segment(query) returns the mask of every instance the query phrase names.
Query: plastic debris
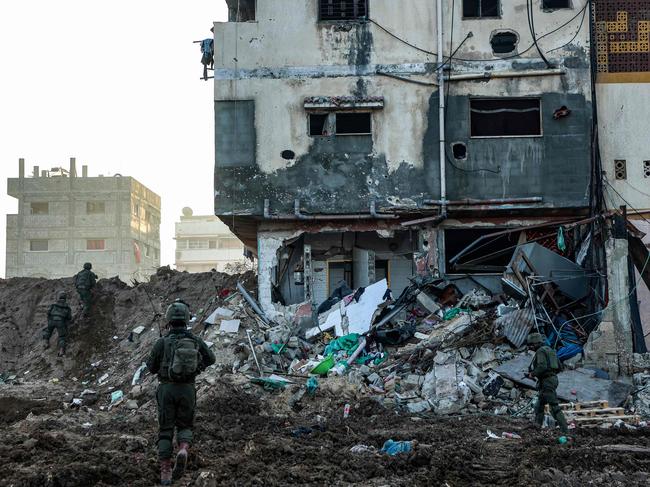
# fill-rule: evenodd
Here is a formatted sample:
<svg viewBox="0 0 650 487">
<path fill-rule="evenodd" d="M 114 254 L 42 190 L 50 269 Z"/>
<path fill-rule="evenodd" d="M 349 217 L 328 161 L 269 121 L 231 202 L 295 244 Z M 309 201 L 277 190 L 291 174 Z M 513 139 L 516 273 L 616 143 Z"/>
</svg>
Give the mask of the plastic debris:
<svg viewBox="0 0 650 487">
<path fill-rule="evenodd" d="M 413 451 L 413 441 L 395 441 L 389 438 L 384 444 L 381 451 L 388 454 L 388 455 L 393 456 L 403 453 L 407 453 Z"/>
</svg>

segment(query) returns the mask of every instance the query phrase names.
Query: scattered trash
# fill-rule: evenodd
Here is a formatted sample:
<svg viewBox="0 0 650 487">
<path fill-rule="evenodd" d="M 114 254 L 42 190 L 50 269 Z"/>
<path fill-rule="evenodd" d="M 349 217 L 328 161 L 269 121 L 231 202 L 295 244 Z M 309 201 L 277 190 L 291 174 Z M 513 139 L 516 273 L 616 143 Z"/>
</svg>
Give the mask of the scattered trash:
<svg viewBox="0 0 650 487">
<path fill-rule="evenodd" d="M 229 333 L 238 333 L 240 324 L 240 320 L 236 319 L 234 320 L 222 320 L 220 326 L 219 330 L 220 332 Z"/>
<path fill-rule="evenodd" d="M 377 448 L 373 446 L 370 446 L 362 444 L 358 444 L 350 448 L 350 452 L 354 454 L 375 453 L 377 453 Z"/>
<path fill-rule="evenodd" d="M 345 404 L 343 417 L 346 419 L 349 417 L 350 411 L 350 404 L 348 403 L 346 404 Z"/>
<path fill-rule="evenodd" d="M 391 456 L 394 456 L 403 453 L 407 453 L 412 451 L 414 446 L 414 441 L 395 441 L 389 438 L 384 444 L 380 452 L 386 453 Z"/>
<path fill-rule="evenodd" d="M 123 399 L 123 393 L 121 390 L 117 390 L 111 393 L 111 403 L 112 405 Z"/>
<path fill-rule="evenodd" d="M 147 368 L 146 364 L 142 363 L 138 369 L 136 371 L 132 379 L 131 385 L 136 385 L 142 382 L 142 374 L 144 373 Z"/>
</svg>

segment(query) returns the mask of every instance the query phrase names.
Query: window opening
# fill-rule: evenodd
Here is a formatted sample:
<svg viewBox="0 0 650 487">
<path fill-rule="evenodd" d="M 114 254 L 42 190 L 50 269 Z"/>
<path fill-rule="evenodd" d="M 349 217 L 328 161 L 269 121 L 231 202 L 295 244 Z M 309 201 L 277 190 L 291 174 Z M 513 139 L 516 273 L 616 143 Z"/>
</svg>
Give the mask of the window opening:
<svg viewBox="0 0 650 487">
<path fill-rule="evenodd" d="M 336 134 L 339 135 L 346 134 L 350 135 L 355 134 L 371 134 L 371 113 L 336 113 Z"/>
<path fill-rule="evenodd" d="M 375 260 L 375 283 L 385 279 L 387 280 L 388 287 L 390 287 L 390 260 Z"/>
<path fill-rule="evenodd" d="M 217 241 L 215 240 L 210 240 L 209 243 L 209 249 L 217 249 Z"/>
<path fill-rule="evenodd" d="M 615 160 L 614 162 L 615 178 L 617 180 L 627 180 L 626 160 Z"/>
<path fill-rule="evenodd" d="M 343 21 L 365 19 L 368 15 L 368 0 L 319 0 L 319 12 L 320 20 Z"/>
<path fill-rule="evenodd" d="M 644 178 L 650 178 L 650 160 L 645 160 L 647 161 L 643 161 Z"/>
<path fill-rule="evenodd" d="M 49 245 L 49 244 L 48 240 L 45 240 L 42 239 L 38 240 L 30 240 L 30 251 L 48 251 Z"/>
<path fill-rule="evenodd" d="M 226 0 L 228 8 L 228 22 L 239 22 L 256 21 L 256 0 Z"/>
<path fill-rule="evenodd" d="M 463 0 L 463 18 L 480 18 L 499 17 L 500 4 L 499 0 Z"/>
<path fill-rule="evenodd" d="M 513 52 L 515 50 L 518 40 L 518 36 L 513 32 L 500 32 L 493 35 L 490 41 L 492 48 L 494 54 L 504 54 Z"/>
<path fill-rule="evenodd" d="M 94 239 L 92 240 L 87 240 L 86 243 L 86 249 L 91 251 L 96 250 L 105 250 L 105 240 L 101 239 Z"/>
<path fill-rule="evenodd" d="M 482 236 L 491 234 L 499 231 L 499 229 L 492 228 L 488 229 L 445 229 L 444 233 L 445 251 L 445 268 L 447 273 L 461 273 L 470 272 L 480 274 L 502 273 L 510 262 L 519 239 L 519 232 L 515 232 L 490 238 L 483 242 L 473 250 L 466 252 L 456 263 L 451 263 L 450 260 L 469 246 Z"/>
<path fill-rule="evenodd" d="M 371 112 L 354 112 L 350 113 L 338 112 L 339 113 L 319 114 L 309 114 L 309 136 L 350 135 L 370 135 L 372 132 Z"/>
<path fill-rule="evenodd" d="M 49 214 L 49 203 L 47 202 L 32 202 L 30 205 L 30 211 L 32 215 L 45 215 Z"/>
<path fill-rule="evenodd" d="M 467 157 L 467 148 L 465 144 L 461 143 L 456 143 L 452 145 L 452 147 L 453 157 L 458 160 L 465 160 Z"/>
<path fill-rule="evenodd" d="M 571 0 L 542 0 L 542 9 L 554 9 L 571 8 Z"/>
<path fill-rule="evenodd" d="M 89 201 L 86 205 L 86 210 L 87 214 L 104 214 L 105 212 L 105 202 L 97 202 Z"/>
<path fill-rule="evenodd" d="M 470 99 L 471 137 L 526 136 L 542 136 L 541 115 L 541 105 L 539 99 Z"/>
</svg>

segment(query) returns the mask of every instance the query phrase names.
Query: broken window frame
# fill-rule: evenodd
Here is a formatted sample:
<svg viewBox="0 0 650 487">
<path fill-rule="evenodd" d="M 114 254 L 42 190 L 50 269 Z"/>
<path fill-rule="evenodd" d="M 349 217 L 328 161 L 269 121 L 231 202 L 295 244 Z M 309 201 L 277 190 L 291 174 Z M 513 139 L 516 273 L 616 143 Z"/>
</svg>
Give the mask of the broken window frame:
<svg viewBox="0 0 650 487">
<path fill-rule="evenodd" d="M 106 213 L 105 202 L 103 201 L 86 201 L 86 215 L 100 215 Z"/>
<path fill-rule="evenodd" d="M 49 202 L 30 202 L 30 215 L 50 215 L 49 208 Z"/>
<path fill-rule="evenodd" d="M 353 22 L 366 21 L 369 17 L 369 8 L 370 0 L 318 0 L 317 9 L 318 7 L 318 22 Z M 333 8 L 336 4 L 347 3 L 351 3 L 354 10 L 356 4 L 362 4 L 364 9 L 364 15 L 360 15 L 345 17 L 334 17 Z M 332 13 L 329 13 L 327 17 L 322 16 L 324 12 L 330 4 L 332 8 L 330 9 Z"/>
<path fill-rule="evenodd" d="M 469 124 L 468 122 L 469 137 L 472 139 L 483 139 L 506 138 L 540 138 L 544 136 L 543 125 L 543 118 L 541 97 L 532 96 L 530 97 L 502 97 L 498 98 L 492 97 L 469 97 L 468 102 Z M 539 133 L 533 134 L 519 134 L 511 135 L 507 134 L 501 135 L 473 135 L 472 130 L 472 102 L 477 101 L 498 101 L 502 102 L 509 100 L 517 101 L 522 100 L 536 100 L 539 108 Z"/>
<path fill-rule="evenodd" d="M 308 123 L 307 132 L 310 137 L 328 137 L 351 136 L 372 136 L 374 124 L 373 123 L 372 111 L 366 110 L 340 110 L 338 111 L 329 111 L 325 112 L 321 111 L 309 111 L 307 114 L 307 125 Z M 365 132 L 347 132 L 339 133 L 337 127 L 337 120 L 339 115 L 348 115 L 351 114 L 368 114 L 369 131 Z M 333 128 L 332 133 L 326 134 L 318 134 L 312 133 L 312 116 L 321 116 L 326 114 L 326 118 L 322 128 L 328 125 Z M 333 120 L 329 119 L 333 116 Z"/>
<path fill-rule="evenodd" d="M 482 4 L 484 0 L 475 0 L 478 2 L 478 6 L 479 14 L 476 16 L 465 16 L 465 4 L 467 0 L 463 0 L 462 6 L 462 20 L 470 20 L 493 19 L 497 19 L 501 18 L 501 0 L 495 0 L 497 4 L 496 6 L 497 14 L 496 16 L 487 16 L 482 14 L 483 8 Z"/>
<path fill-rule="evenodd" d="M 106 249 L 106 240 L 104 239 L 87 239 L 86 242 L 86 251 L 105 251 Z"/>
</svg>

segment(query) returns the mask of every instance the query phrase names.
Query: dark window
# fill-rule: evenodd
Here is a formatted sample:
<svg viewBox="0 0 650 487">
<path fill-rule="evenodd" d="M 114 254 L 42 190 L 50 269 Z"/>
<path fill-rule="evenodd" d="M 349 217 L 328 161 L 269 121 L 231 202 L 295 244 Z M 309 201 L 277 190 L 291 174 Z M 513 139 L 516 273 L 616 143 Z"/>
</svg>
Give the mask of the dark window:
<svg viewBox="0 0 650 487">
<path fill-rule="evenodd" d="M 49 246 L 48 244 L 48 240 L 30 240 L 30 251 L 48 251 Z"/>
<path fill-rule="evenodd" d="M 32 215 L 45 215 L 49 214 L 49 203 L 45 202 L 32 202 L 30 205 L 30 210 Z"/>
<path fill-rule="evenodd" d="M 209 249 L 217 249 L 217 241 L 215 240 L 210 240 L 209 243 Z"/>
<path fill-rule="evenodd" d="M 368 0 L 319 0 L 319 12 L 320 20 L 326 20 L 341 21 L 363 19 L 368 16 Z"/>
<path fill-rule="evenodd" d="M 644 178 L 650 178 L 650 160 L 643 161 Z"/>
<path fill-rule="evenodd" d="M 328 118 L 328 114 L 309 114 L 309 136 L 325 136 L 330 135 L 325 129 Z"/>
<path fill-rule="evenodd" d="M 500 4 L 499 0 L 463 0 L 463 17 L 466 18 L 500 17 L 499 10 Z"/>
<path fill-rule="evenodd" d="M 86 210 L 87 214 L 104 214 L 105 212 L 105 202 L 97 202 L 89 201 L 88 203 L 87 201 L 87 206 Z"/>
<path fill-rule="evenodd" d="M 490 41 L 492 49 L 495 54 L 499 54 L 510 53 L 514 51 L 518 40 L 518 38 L 516 34 L 512 32 L 501 32 L 492 36 Z"/>
<path fill-rule="evenodd" d="M 371 112 L 355 113 L 334 112 L 327 114 L 309 114 L 309 136 L 350 135 L 368 135 L 372 133 Z"/>
<path fill-rule="evenodd" d="M 255 21 L 256 17 L 256 0 L 226 0 L 228 8 L 228 22 L 240 22 Z"/>
<path fill-rule="evenodd" d="M 554 9 L 567 8 L 571 8 L 571 1 L 569 0 L 542 0 L 542 8 L 545 9 Z"/>
<path fill-rule="evenodd" d="M 539 99 L 470 99 L 471 137 L 522 136 L 536 136 L 541 135 L 541 108 Z"/>
<path fill-rule="evenodd" d="M 221 167 L 236 167 L 255 166 L 256 156 L 255 102 L 251 100 L 232 100 L 227 101 L 215 101 L 216 135 L 215 139 L 216 149 L 216 166 Z"/>
<path fill-rule="evenodd" d="M 336 135 L 345 134 L 371 134 L 371 113 L 336 113 Z"/>
</svg>

